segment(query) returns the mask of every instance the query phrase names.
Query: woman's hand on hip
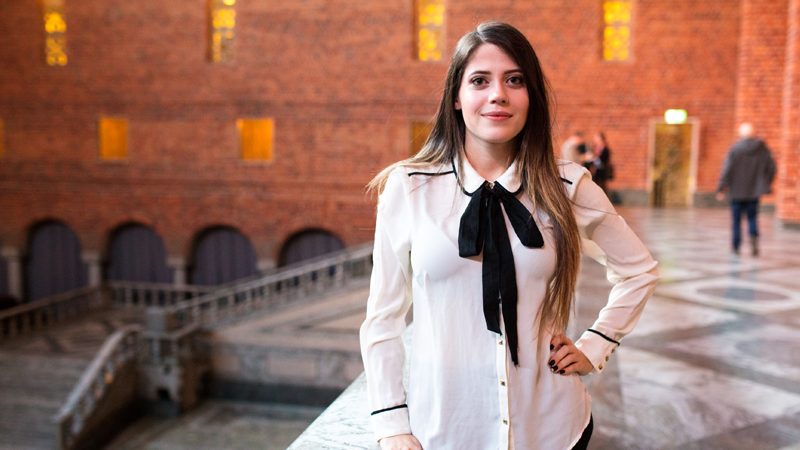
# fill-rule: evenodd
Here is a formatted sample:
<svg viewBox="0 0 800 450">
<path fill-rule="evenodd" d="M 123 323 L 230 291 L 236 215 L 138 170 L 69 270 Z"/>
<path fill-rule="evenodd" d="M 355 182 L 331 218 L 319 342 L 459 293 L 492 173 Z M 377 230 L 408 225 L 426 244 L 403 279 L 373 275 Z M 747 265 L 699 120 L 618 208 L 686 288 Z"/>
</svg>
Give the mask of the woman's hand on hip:
<svg viewBox="0 0 800 450">
<path fill-rule="evenodd" d="M 384 438 L 380 440 L 380 446 L 382 450 L 423 450 L 421 445 L 417 439 L 412 434 L 403 434 Z"/>
<path fill-rule="evenodd" d="M 572 341 L 563 334 L 559 334 L 552 337 L 550 344 L 550 353 L 548 363 L 550 370 L 561 375 L 569 375 L 576 373 L 583 376 L 588 374 L 593 370 L 593 366 L 586 356 L 576 347 Z"/>
</svg>

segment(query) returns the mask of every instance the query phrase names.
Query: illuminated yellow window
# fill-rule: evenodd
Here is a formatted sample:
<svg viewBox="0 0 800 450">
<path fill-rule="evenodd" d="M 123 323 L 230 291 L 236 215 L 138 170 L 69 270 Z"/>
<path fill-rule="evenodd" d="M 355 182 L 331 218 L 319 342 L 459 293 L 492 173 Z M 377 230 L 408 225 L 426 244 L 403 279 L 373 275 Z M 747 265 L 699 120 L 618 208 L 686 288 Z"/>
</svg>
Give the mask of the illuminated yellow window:
<svg viewBox="0 0 800 450">
<path fill-rule="evenodd" d="M 66 23 L 64 15 L 64 0 L 43 0 L 44 12 L 45 48 L 45 58 L 48 65 L 53 66 L 63 66 L 67 64 L 66 43 Z"/>
<path fill-rule="evenodd" d="M 99 122 L 99 144 L 101 157 L 105 159 L 117 159 L 127 157 L 127 120 L 123 119 L 107 118 L 102 118 Z"/>
<path fill-rule="evenodd" d="M 631 12 L 632 6 L 631 1 L 604 1 L 604 21 L 605 23 L 603 41 L 603 55 L 605 60 L 610 61 L 623 61 L 628 60 L 630 56 L 631 38 Z"/>
<path fill-rule="evenodd" d="M 444 52 L 446 35 L 444 30 L 445 8 L 444 0 L 415 0 L 416 25 L 415 29 L 416 39 L 416 48 L 417 58 L 421 61 L 441 61 Z"/>
<path fill-rule="evenodd" d="M 237 121 L 237 127 L 240 137 L 241 158 L 244 160 L 272 161 L 273 152 L 274 119 L 241 119 Z"/>
<path fill-rule="evenodd" d="M 411 151 L 410 156 L 414 156 L 421 150 L 430 134 L 434 125 L 430 122 L 413 122 L 411 126 Z"/>
<path fill-rule="evenodd" d="M 211 61 L 217 63 L 232 62 L 234 59 L 234 45 L 236 14 L 235 7 L 236 0 L 208 0 L 209 8 L 210 29 L 209 44 L 209 57 Z"/>
</svg>

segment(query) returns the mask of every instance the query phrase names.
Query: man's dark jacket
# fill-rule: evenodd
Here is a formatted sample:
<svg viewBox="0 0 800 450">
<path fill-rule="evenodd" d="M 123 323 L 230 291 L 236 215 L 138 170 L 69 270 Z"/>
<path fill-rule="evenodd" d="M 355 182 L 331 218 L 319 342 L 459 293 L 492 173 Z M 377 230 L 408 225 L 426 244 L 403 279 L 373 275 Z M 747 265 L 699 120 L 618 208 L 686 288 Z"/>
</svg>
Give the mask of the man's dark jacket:
<svg viewBox="0 0 800 450">
<path fill-rule="evenodd" d="M 755 200 L 762 196 L 771 192 L 771 185 L 776 171 L 775 164 L 770 151 L 762 140 L 755 138 L 746 138 L 737 142 L 731 147 L 725 161 L 717 192 L 722 191 L 727 185 L 729 192 L 729 199 L 734 200 Z"/>
</svg>

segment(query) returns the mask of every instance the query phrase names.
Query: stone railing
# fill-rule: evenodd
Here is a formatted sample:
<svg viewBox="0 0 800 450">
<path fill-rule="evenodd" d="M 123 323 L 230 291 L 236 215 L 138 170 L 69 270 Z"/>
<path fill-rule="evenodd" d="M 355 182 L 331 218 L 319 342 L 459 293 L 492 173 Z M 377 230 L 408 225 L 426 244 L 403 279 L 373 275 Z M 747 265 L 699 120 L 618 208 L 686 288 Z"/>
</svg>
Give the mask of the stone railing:
<svg viewBox="0 0 800 450">
<path fill-rule="evenodd" d="M 199 286 L 185 285 L 179 286 L 168 284 L 121 281 L 108 281 L 101 286 L 81 288 L 0 311 L 0 342 L 16 336 L 36 331 L 96 310 L 114 306 L 129 308 L 143 308 L 155 306 L 173 306 L 219 288 L 212 286 Z"/>
<path fill-rule="evenodd" d="M 108 299 L 99 287 L 86 287 L 11 308 L 0 312 L 0 342 L 16 336 L 38 330 L 97 309 L 103 308 L 108 305 Z"/>
<path fill-rule="evenodd" d="M 215 286 L 176 285 L 170 284 L 153 283 L 122 281 L 109 281 L 104 284 L 110 292 L 112 301 L 114 305 L 125 307 L 137 307 L 170 306 L 199 296 L 219 288 Z"/>
<path fill-rule="evenodd" d="M 139 326 L 131 325 L 118 330 L 109 337 L 81 377 L 65 403 L 53 419 L 56 427 L 57 449 L 66 449 L 83 447 L 87 438 L 93 441 L 98 432 L 102 433 L 102 423 L 117 412 L 127 407 L 136 397 L 136 363 Z"/>
<path fill-rule="evenodd" d="M 357 280 L 368 280 L 371 274 L 373 243 L 366 244 L 321 257 L 286 268 L 277 273 L 263 277 L 228 288 L 222 289 L 170 307 L 148 308 L 146 321 L 148 330 L 169 331 L 193 325 L 206 325 L 246 314 L 252 311 L 275 307 L 297 298 L 303 298 L 345 286 Z"/>
<path fill-rule="evenodd" d="M 364 372 L 310 425 L 287 450 L 340 450 L 344 449 L 373 450 L 379 450 L 380 446 L 376 441 L 370 418 L 370 409 L 368 404 L 366 378 Z M 413 324 L 408 326 L 402 337 L 406 353 L 404 369 L 404 385 L 408 387 L 409 359 Z"/>
</svg>

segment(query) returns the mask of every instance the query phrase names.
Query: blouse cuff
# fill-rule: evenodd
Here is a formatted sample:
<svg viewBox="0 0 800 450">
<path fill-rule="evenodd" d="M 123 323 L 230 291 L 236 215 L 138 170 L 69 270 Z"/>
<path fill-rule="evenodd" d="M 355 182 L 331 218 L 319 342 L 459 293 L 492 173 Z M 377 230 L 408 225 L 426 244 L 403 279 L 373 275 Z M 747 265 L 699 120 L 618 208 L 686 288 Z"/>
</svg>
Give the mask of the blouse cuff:
<svg viewBox="0 0 800 450">
<path fill-rule="evenodd" d="M 379 441 L 384 438 L 404 434 L 411 434 L 408 411 L 408 407 L 393 409 L 375 413 L 371 418 L 376 438 Z"/>
<path fill-rule="evenodd" d="M 614 353 L 619 344 L 608 339 L 592 331 L 586 331 L 575 344 L 578 349 L 588 358 L 593 367 L 592 374 L 602 372 L 612 353 Z"/>
</svg>

